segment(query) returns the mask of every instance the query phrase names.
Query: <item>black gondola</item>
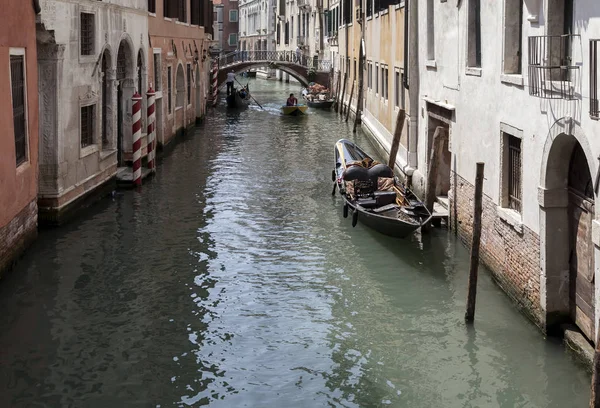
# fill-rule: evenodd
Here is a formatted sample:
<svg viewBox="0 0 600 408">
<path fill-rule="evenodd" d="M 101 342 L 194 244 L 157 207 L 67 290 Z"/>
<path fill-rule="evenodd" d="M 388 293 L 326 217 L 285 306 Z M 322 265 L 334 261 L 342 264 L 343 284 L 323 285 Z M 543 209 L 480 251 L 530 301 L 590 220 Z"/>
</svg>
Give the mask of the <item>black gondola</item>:
<svg viewBox="0 0 600 408">
<path fill-rule="evenodd" d="M 226 97 L 227 106 L 230 108 L 244 108 L 248 106 L 250 97 L 247 85 L 240 90 L 234 89 L 232 93 Z"/>
<path fill-rule="evenodd" d="M 425 206 L 410 190 L 400 183 L 389 166 L 377 162 L 352 142 L 342 138 L 335 144 L 335 168 L 332 173 L 332 178 L 344 200 L 343 214 L 346 218 L 351 210 L 353 227 L 359 221 L 365 225 L 385 235 L 402 238 L 407 237 L 421 227 L 430 222 L 432 216 Z"/>
<path fill-rule="evenodd" d="M 332 106 L 335 101 L 332 99 L 320 101 L 321 100 L 312 100 L 312 101 L 307 99 L 307 103 L 308 107 L 313 108 L 326 110 L 330 110 Z"/>
</svg>

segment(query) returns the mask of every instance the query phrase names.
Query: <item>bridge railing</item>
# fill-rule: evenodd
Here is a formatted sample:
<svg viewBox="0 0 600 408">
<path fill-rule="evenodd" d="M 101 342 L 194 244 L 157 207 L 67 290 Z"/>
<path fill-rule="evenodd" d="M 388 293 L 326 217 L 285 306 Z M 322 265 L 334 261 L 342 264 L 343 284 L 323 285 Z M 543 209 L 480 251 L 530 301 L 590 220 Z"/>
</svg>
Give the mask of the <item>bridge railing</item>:
<svg viewBox="0 0 600 408">
<path fill-rule="evenodd" d="M 279 51 L 256 50 L 252 51 L 236 51 L 220 56 L 217 61 L 219 69 L 236 64 L 248 62 L 287 62 L 297 64 L 307 68 L 313 68 L 317 71 L 329 71 L 331 67 L 331 61 L 327 60 L 320 60 L 317 58 L 309 57 L 301 53 L 293 51 Z"/>
</svg>

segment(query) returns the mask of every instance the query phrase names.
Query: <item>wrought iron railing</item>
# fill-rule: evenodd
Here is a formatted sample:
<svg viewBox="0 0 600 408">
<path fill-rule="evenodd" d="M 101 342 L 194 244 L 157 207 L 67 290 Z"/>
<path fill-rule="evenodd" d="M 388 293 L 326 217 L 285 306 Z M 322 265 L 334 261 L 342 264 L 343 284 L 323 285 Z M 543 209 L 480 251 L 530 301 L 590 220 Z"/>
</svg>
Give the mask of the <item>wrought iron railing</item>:
<svg viewBox="0 0 600 408">
<path fill-rule="evenodd" d="M 293 63 L 310 69 L 311 68 L 319 72 L 328 72 L 331 68 L 331 61 L 306 56 L 305 54 L 294 51 L 266 51 L 257 50 L 253 51 L 236 51 L 219 56 L 217 62 L 219 69 L 243 63 L 252 62 L 266 62 L 273 63 L 282 62 Z"/>
<path fill-rule="evenodd" d="M 576 84 L 579 79 L 579 66 L 573 64 L 572 57 L 573 39 L 578 35 L 559 35 L 555 36 L 529 36 L 529 61 L 528 59 L 530 84 L 529 91 L 530 95 L 546 99 L 574 99 Z"/>
</svg>

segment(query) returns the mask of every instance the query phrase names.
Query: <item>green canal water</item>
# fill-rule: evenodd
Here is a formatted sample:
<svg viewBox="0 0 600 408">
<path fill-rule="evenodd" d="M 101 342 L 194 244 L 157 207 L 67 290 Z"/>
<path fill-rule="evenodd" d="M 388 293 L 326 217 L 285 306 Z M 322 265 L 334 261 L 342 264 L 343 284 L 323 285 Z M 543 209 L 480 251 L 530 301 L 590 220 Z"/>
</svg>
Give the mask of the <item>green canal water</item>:
<svg viewBox="0 0 600 408">
<path fill-rule="evenodd" d="M 340 198 L 330 196 L 334 141 L 345 136 L 373 152 L 365 135 L 352 135 L 351 126 L 339 120 L 334 113 L 320 112 L 301 118 L 280 117 L 278 109 L 290 92 L 300 93 L 299 85 L 253 80 L 250 88 L 265 110 L 254 107 L 237 114 L 218 107 L 192 135 L 188 135 L 161 161 L 156 178 L 137 191 L 125 191 L 103 201 L 65 227 L 43 232 L 13 272 L 0 283 L 0 407 L 293 407 L 586 407 L 589 399 L 589 376 L 568 356 L 558 342 L 544 340 L 538 330 L 519 314 L 483 270 L 480 275 L 475 326 L 467 328 L 463 322 L 469 253 L 447 230 L 440 229 L 404 240 L 389 239 L 343 218 Z"/>
</svg>

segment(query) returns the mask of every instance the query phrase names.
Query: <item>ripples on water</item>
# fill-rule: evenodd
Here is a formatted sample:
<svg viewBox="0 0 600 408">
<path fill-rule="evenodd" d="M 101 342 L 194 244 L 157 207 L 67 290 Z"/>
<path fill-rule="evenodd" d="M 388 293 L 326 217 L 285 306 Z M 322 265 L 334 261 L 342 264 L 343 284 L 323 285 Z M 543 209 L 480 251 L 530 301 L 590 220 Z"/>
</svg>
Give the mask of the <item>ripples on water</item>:
<svg viewBox="0 0 600 408">
<path fill-rule="evenodd" d="M 278 107 L 290 90 L 285 84 L 256 81 L 251 88 L 266 110 L 255 107 L 235 114 L 219 107 L 195 133 L 183 141 L 161 162 L 156 179 L 137 192 L 127 191 L 97 205 L 88 214 L 61 229 L 44 232 L 15 271 L 0 284 L 0 406 L 151 407 L 161 406 L 274 407 L 571 407 L 587 405 L 589 377 L 566 356 L 559 345 L 543 340 L 537 330 L 515 311 L 503 294 L 481 273 L 475 328 L 466 328 L 463 321 L 467 263 L 466 250 L 443 230 L 405 240 L 390 240 L 342 218 L 340 200 L 332 199 L 330 175 L 334 141 L 345 136 L 372 150 L 363 135 L 352 136 L 349 126 L 324 111 L 301 118 L 280 117 Z"/>
</svg>

